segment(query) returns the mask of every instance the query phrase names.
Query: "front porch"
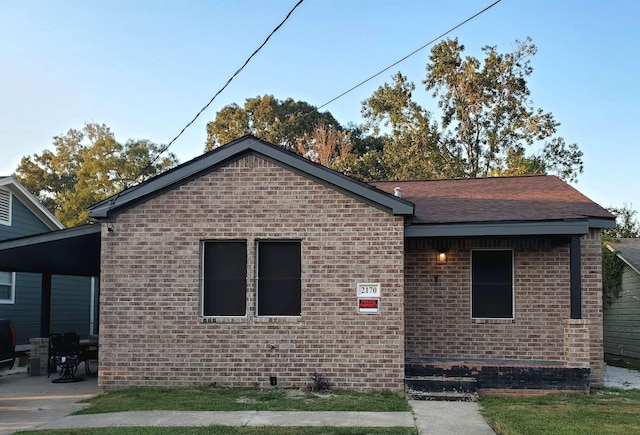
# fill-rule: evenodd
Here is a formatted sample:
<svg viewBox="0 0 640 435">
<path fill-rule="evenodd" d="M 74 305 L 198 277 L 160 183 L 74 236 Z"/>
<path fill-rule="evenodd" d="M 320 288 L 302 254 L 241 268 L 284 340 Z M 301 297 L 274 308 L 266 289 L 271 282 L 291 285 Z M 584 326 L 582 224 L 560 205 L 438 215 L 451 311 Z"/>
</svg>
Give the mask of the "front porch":
<svg viewBox="0 0 640 435">
<path fill-rule="evenodd" d="M 405 385 L 408 393 L 413 399 L 432 400 L 473 400 L 479 395 L 531 395 L 545 393 L 552 391 L 587 391 L 590 386 L 590 367 L 569 367 L 562 361 L 490 359 L 456 358 L 406 358 L 405 363 Z"/>
</svg>

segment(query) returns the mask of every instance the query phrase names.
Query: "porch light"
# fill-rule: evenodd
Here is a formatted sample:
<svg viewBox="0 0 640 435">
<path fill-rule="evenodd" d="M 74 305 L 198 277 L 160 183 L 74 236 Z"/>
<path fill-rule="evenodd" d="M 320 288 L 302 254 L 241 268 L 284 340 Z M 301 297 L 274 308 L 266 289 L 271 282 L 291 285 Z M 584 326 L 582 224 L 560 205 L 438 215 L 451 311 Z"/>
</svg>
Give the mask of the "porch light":
<svg viewBox="0 0 640 435">
<path fill-rule="evenodd" d="M 445 249 L 439 249 L 437 255 L 437 259 L 438 263 L 445 263 L 447 260 L 447 254 Z"/>
</svg>

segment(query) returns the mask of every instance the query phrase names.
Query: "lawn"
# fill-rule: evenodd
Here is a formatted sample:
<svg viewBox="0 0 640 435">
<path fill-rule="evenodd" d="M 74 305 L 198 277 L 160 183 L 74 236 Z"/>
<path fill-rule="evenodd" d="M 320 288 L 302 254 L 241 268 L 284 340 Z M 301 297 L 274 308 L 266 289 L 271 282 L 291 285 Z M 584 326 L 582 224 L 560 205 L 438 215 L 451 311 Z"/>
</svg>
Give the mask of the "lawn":
<svg viewBox="0 0 640 435">
<path fill-rule="evenodd" d="M 85 400 L 90 406 L 74 414 L 91 414 L 113 412 L 156 410 L 191 411 L 348 411 L 410 412 L 411 409 L 403 395 L 391 392 L 373 392 L 361 393 L 336 390 L 317 392 L 297 389 L 279 388 L 225 388 L 211 385 L 185 388 L 145 388 L 139 387 L 102 393 L 93 398 Z M 326 435 L 417 435 L 416 428 L 395 427 L 387 428 L 363 427 L 244 427 L 210 426 L 208 427 L 152 427 L 77 429 L 68 429 L 56 431 L 47 431 L 48 434 L 79 434 L 103 435 L 122 434 L 159 435 L 178 433 L 190 435 L 202 434 L 241 435 Z"/>
<path fill-rule="evenodd" d="M 390 392 L 371 392 L 363 393 L 344 391 L 313 392 L 299 389 L 275 388 L 262 389 L 256 388 L 228 388 L 213 386 L 199 386 L 186 388 L 131 388 L 103 393 L 86 401 L 91 405 L 76 414 L 87 414 L 141 410 L 210 411 L 343 411 L 411 412 L 411 409 L 403 395 Z"/>
<path fill-rule="evenodd" d="M 482 413 L 499 435 L 536 435 L 540 434 L 553 435 L 594 434 L 603 435 L 640 433 L 640 390 L 630 390 L 604 389 L 594 391 L 590 394 L 561 394 L 524 398 L 481 398 Z"/>
</svg>

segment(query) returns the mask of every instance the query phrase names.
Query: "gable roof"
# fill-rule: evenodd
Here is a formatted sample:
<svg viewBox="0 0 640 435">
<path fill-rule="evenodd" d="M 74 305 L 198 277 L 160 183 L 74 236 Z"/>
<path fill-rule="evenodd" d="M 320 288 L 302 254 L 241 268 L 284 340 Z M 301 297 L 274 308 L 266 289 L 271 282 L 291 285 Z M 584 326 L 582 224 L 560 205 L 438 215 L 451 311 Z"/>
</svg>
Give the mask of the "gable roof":
<svg viewBox="0 0 640 435">
<path fill-rule="evenodd" d="M 607 247 L 612 251 L 623 261 L 637 273 L 640 274 L 640 239 L 636 238 L 623 238 L 616 242 L 606 242 Z"/>
<path fill-rule="evenodd" d="M 391 182 L 375 182 L 371 184 L 390 193 L 397 187 L 401 188 L 403 198 L 415 203 L 415 213 L 411 227 L 406 230 L 406 236 L 442 236 L 586 234 L 590 228 L 609 228 L 615 226 L 615 217 L 610 213 L 555 176 L 538 175 L 530 176 Z"/>
<path fill-rule="evenodd" d="M 248 135 L 204 154 L 159 175 L 89 207 L 89 216 L 99 219 L 108 219 L 120 212 L 177 187 L 213 170 L 249 155 L 256 155 L 304 176 L 394 215 L 413 216 L 414 206 L 409 201 L 396 197 L 304 158 L 294 153 L 250 135 Z"/>
<path fill-rule="evenodd" d="M 37 217 L 42 222 L 51 230 L 56 230 L 63 229 L 64 227 L 61 222 L 58 221 L 49 210 L 44 207 L 41 202 L 14 178 L 11 176 L 0 176 L 0 187 L 9 191 Z"/>
</svg>

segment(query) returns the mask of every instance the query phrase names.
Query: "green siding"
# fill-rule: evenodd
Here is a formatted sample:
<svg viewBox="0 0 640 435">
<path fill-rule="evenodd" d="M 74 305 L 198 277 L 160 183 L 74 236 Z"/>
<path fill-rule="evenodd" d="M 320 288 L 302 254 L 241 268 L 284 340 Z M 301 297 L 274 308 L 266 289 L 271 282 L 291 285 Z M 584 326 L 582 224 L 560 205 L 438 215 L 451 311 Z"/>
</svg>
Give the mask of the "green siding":
<svg viewBox="0 0 640 435">
<path fill-rule="evenodd" d="M 50 331 L 53 333 L 76 332 L 82 337 L 86 337 L 90 334 L 91 298 L 91 278 L 87 277 L 81 277 L 59 276 L 53 275 L 52 280 L 51 321 Z"/>
<path fill-rule="evenodd" d="M 12 194 L 12 222 L 10 226 L 0 224 L 0 240 L 4 240 L 8 239 L 49 232 L 49 228 L 20 201 Z"/>
<path fill-rule="evenodd" d="M 91 278 L 53 275 L 52 280 L 51 311 L 51 319 L 50 332 L 76 332 L 82 337 L 86 337 L 92 332 L 90 320 L 91 316 Z M 29 338 L 40 337 L 41 293 L 41 275 L 30 273 L 16 273 L 16 297 L 15 304 L 0 304 L 0 318 L 9 318 L 15 325 L 18 345 L 29 345 Z M 97 332 L 97 309 L 98 293 L 96 284 L 95 295 L 94 318 L 95 325 L 93 331 Z"/>
<path fill-rule="evenodd" d="M 640 275 L 625 265 L 625 269 L 623 274 L 622 289 L 621 296 L 610 305 L 605 305 L 604 310 L 604 349 L 606 353 L 634 358 L 640 358 Z"/>
<path fill-rule="evenodd" d="M 40 274 L 30 273 L 16 273 L 15 300 L 15 304 L 0 304 L 0 318 L 10 319 L 14 324 L 16 331 L 18 345 L 29 344 L 29 337 L 38 337 L 40 334 L 40 312 L 41 290 L 41 278 Z"/>
<path fill-rule="evenodd" d="M 92 331 L 90 321 L 91 317 L 91 278 L 53 275 L 52 280 L 50 332 L 77 332 L 83 337 L 87 337 Z M 15 287 L 15 304 L 0 304 L 0 318 L 8 318 L 15 324 L 18 346 L 29 345 L 29 338 L 40 337 L 41 299 L 41 275 L 36 273 L 17 273 Z M 12 217 L 10 226 L 0 224 L 0 240 L 3 240 L 50 232 L 49 228 L 20 201 L 12 194 Z M 94 310 L 94 318 L 97 324 L 97 285 Z M 95 324 L 93 331 L 98 332 Z"/>
</svg>

